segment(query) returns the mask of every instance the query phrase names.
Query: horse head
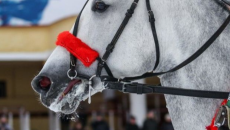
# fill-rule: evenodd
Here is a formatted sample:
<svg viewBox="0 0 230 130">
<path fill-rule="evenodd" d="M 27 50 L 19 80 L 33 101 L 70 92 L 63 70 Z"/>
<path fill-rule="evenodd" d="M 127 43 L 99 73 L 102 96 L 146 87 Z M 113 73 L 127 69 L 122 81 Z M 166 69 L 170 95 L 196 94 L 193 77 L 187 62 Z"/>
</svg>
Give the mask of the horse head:
<svg viewBox="0 0 230 130">
<path fill-rule="evenodd" d="M 220 26 L 227 17 L 229 12 L 224 8 L 220 6 L 219 2 L 223 5 L 229 4 L 229 0 L 197 0 L 187 1 L 175 0 L 171 1 L 165 0 L 160 0 L 156 1 L 151 1 L 151 6 L 155 15 L 156 21 L 156 27 L 159 39 L 161 54 L 159 66 L 155 71 L 160 72 L 169 70 L 179 64 L 193 54 Z M 148 15 L 145 1 L 139 1 L 135 11 L 117 42 L 116 47 L 106 62 L 114 76 L 118 78 L 138 76 L 153 70 L 156 59 L 156 51 Z M 33 89 L 40 95 L 40 100 L 45 106 L 54 111 L 69 114 L 75 111 L 81 101 L 86 100 L 89 96 L 89 79 L 77 77 L 76 80 L 71 80 L 68 76 L 68 71 L 71 65 L 70 54 L 64 47 L 57 46 L 38 75 L 34 79 L 32 82 Z M 178 71 L 160 76 L 162 85 L 167 86 L 176 86 L 182 88 L 187 88 L 218 91 L 229 91 L 230 78 L 228 76 L 230 72 L 229 65 L 230 64 L 229 55 L 230 48 L 228 44 L 230 40 L 229 33 L 229 25 L 212 46 L 206 50 L 204 54 L 182 69 Z M 101 58 L 105 52 L 107 46 L 112 40 L 125 16 L 127 10 L 133 2 L 133 0 L 89 0 L 84 9 L 80 18 L 77 37 L 98 53 Z M 165 95 L 168 109 L 172 118 L 174 128 L 178 130 L 203 130 L 211 121 L 216 109 L 222 100 L 210 99 L 204 99 L 169 95 Z M 91 77 L 96 74 L 98 64 L 96 60 L 89 67 L 85 67 L 79 60 L 76 65 L 76 73 L 83 74 L 87 77 Z M 103 82 L 98 78 L 93 78 L 92 95 L 105 89 Z M 102 2 L 106 5 L 104 9 L 99 8 L 98 2 Z M 69 86 L 73 88 L 67 94 L 63 93 Z M 102 75 L 107 75 L 106 71 L 102 71 Z M 59 97 L 63 97 L 62 101 Z M 72 34 L 73 28 L 70 32 Z"/>
<path fill-rule="evenodd" d="M 117 78 L 139 75 L 152 70 L 154 65 L 155 59 L 154 42 L 148 42 L 153 40 L 150 28 L 150 24 L 141 24 L 144 23 L 148 23 L 148 13 L 144 4 L 146 3 L 140 2 L 133 15 L 123 33 L 120 37 L 115 48 L 107 61 L 107 63 L 113 74 Z M 58 100 L 63 93 L 70 82 L 67 74 L 70 64 L 70 53 L 64 48 L 60 46 L 57 46 L 38 75 L 36 76 L 32 82 L 33 89 L 40 95 L 40 99 L 43 105 L 56 112 L 61 112 L 67 114 L 69 114 L 75 111 L 81 101 L 87 99 L 89 96 L 88 92 L 89 88 L 87 79 L 78 78 L 82 80 L 75 84 L 69 93 L 60 101 Z M 91 48 L 99 53 L 100 57 L 104 54 L 106 47 L 111 41 L 125 16 L 127 10 L 133 2 L 133 0 L 121 0 L 117 1 L 113 0 L 106 0 L 100 1 L 106 5 L 106 9 L 102 11 L 98 9 L 95 0 L 89 0 L 81 15 L 79 24 L 77 37 Z M 76 67 L 76 72 L 90 77 L 96 74 L 97 65 L 97 61 L 88 67 L 86 67 L 78 60 Z M 93 84 L 92 95 L 103 90 L 104 86 L 100 79 L 94 77 Z M 106 75 L 108 74 L 102 70 L 102 75 Z M 69 32 L 73 33 L 73 29 Z"/>
</svg>

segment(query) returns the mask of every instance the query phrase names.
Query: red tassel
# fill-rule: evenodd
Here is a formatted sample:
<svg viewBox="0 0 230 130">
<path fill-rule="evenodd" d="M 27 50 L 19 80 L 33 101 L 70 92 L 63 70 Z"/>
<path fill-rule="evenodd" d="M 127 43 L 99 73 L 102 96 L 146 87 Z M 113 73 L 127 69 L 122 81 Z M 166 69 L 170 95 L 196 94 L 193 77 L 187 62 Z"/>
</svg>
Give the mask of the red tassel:
<svg viewBox="0 0 230 130">
<path fill-rule="evenodd" d="M 213 119 L 212 120 L 211 125 L 206 127 L 207 130 L 218 130 L 218 127 L 214 126 L 215 119 L 217 114 L 218 110 L 217 110 Z M 227 100 L 224 100 L 221 104 L 221 106 L 226 104 L 227 102 Z"/>
<path fill-rule="evenodd" d="M 60 33 L 57 39 L 56 44 L 57 45 L 59 45 L 65 48 L 78 59 L 87 67 L 89 67 L 96 59 L 99 55 L 96 51 L 92 49 L 86 44 L 67 31 L 63 31 L 65 32 Z"/>
</svg>

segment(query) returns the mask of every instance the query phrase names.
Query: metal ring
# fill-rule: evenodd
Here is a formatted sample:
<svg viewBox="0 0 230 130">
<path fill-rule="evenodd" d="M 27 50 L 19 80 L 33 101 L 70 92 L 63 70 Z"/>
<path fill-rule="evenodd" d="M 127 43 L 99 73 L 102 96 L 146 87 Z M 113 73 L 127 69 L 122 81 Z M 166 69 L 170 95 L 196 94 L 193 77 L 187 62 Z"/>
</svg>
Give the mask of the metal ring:
<svg viewBox="0 0 230 130">
<path fill-rule="evenodd" d="M 67 75 L 71 80 L 77 77 L 77 71 L 75 69 L 75 75 L 74 76 L 70 76 L 69 74 L 71 70 L 70 68 L 67 72 Z"/>
</svg>

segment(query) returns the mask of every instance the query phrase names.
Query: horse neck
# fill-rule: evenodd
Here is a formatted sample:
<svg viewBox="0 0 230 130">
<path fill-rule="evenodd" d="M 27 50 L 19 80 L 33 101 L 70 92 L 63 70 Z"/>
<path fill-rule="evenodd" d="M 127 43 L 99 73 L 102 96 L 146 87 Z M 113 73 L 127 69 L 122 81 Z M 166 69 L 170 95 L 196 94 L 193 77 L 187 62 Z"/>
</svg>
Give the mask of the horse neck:
<svg viewBox="0 0 230 130">
<path fill-rule="evenodd" d="M 224 9 L 217 4 L 215 0 L 204 0 L 202 1 L 198 0 L 188 1 L 190 0 L 185 1 L 177 0 L 171 1 L 163 0 L 161 1 L 151 1 L 152 8 L 155 14 L 157 31 L 159 38 L 161 53 L 161 59 L 160 66 L 158 70 L 161 71 L 166 70 L 180 63 L 191 55 L 202 46 L 221 25 L 227 16 L 228 14 Z M 224 44 L 218 44 L 215 43 L 215 45 L 210 47 L 218 46 L 220 47 Z M 220 37 L 225 37 L 227 33 L 226 32 Z"/>
<path fill-rule="evenodd" d="M 161 1 L 154 1 L 155 4 L 152 3 L 156 17 L 156 25 L 158 33 L 161 51 L 161 59 L 159 71 L 164 71 L 169 69 L 185 60 L 203 45 L 221 25 L 228 15 L 220 6 L 216 4 L 214 0 L 196 0 L 188 1 L 175 0 L 171 1 L 163 0 Z M 182 88 L 223 91 L 229 91 L 230 78 L 228 75 L 230 71 L 229 67 L 230 61 L 227 57 L 228 57 L 230 49 L 228 45 L 230 39 L 229 37 L 230 31 L 228 26 L 218 39 L 198 58 L 182 69 L 174 73 L 168 74 L 161 77 L 162 86 L 172 86 Z M 222 100 L 207 99 L 165 95 L 168 109 L 172 118 L 173 123 L 175 130 L 204 130 L 206 126 L 210 124 L 217 108 L 220 104 Z"/>
</svg>

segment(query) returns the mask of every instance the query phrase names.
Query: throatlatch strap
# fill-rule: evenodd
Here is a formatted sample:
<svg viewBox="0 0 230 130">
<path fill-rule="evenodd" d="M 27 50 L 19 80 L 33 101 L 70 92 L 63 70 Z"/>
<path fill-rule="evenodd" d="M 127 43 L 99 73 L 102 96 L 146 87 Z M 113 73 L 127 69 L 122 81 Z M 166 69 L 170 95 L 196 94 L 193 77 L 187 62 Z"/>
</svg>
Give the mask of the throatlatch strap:
<svg viewBox="0 0 230 130">
<path fill-rule="evenodd" d="M 224 30 L 226 28 L 230 21 L 230 14 L 225 21 L 220 27 L 212 36 L 205 44 L 192 55 L 187 59 L 175 67 L 171 69 L 168 71 L 156 73 L 146 73 L 141 76 L 133 77 L 127 77 L 122 80 L 126 81 L 141 79 L 151 77 L 157 76 L 172 72 L 176 71 L 187 65 L 193 61 L 203 53 L 208 47 L 214 43 L 214 42 Z"/>
</svg>

